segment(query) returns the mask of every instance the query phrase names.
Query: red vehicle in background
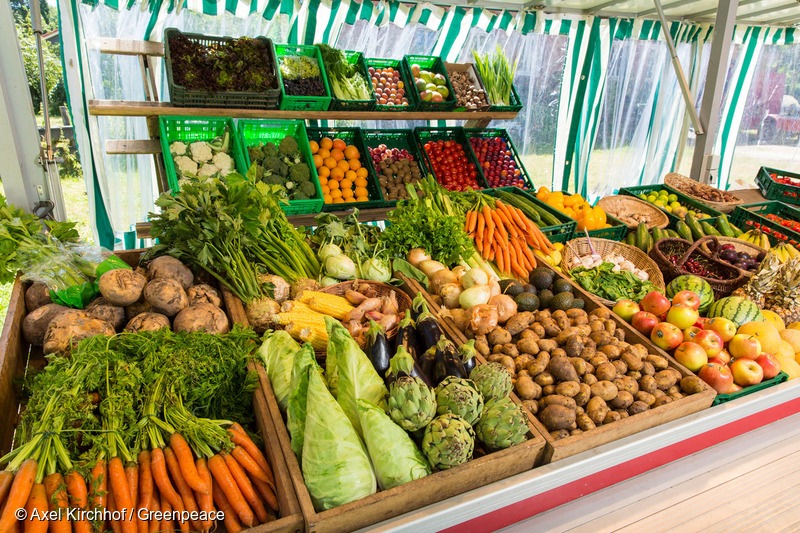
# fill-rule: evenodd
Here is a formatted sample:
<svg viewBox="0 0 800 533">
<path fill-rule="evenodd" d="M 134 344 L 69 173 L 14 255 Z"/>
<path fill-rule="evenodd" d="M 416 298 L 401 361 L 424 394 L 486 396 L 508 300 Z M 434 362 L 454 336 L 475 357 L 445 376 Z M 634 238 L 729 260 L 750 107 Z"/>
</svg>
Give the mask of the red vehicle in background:
<svg viewBox="0 0 800 533">
<path fill-rule="evenodd" d="M 772 70 L 766 76 L 753 81 L 753 97 L 750 104 L 744 113 L 742 126 L 743 130 L 757 130 L 758 144 L 784 144 L 793 140 L 797 142 L 800 138 L 800 102 L 794 97 L 786 93 L 786 75 Z"/>
</svg>

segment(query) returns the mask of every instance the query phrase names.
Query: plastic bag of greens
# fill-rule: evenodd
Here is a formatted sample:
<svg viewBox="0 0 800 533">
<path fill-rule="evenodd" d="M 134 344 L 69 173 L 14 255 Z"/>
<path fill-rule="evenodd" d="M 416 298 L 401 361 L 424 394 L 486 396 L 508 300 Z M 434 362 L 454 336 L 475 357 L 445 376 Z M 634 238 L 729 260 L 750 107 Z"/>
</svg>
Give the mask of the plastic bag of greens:
<svg viewBox="0 0 800 533">
<path fill-rule="evenodd" d="M 295 354 L 291 371 L 290 390 L 292 391 L 288 401 L 287 414 L 287 428 L 290 435 L 292 448 L 299 460 L 302 455 L 306 417 L 306 411 L 309 368 L 313 368 L 321 371 L 316 362 L 313 347 L 307 343 Z"/>
<path fill-rule="evenodd" d="M 384 410 L 367 401 L 358 400 L 358 411 L 367 449 L 375 471 L 378 485 L 384 490 L 430 475 L 430 467 L 427 461 L 406 431 L 394 423 Z"/>
<path fill-rule="evenodd" d="M 264 334 L 264 340 L 257 352 L 261 359 L 282 412 L 286 411 L 288 403 L 292 390 L 292 373 L 293 363 L 300 346 L 286 331 L 279 330 L 277 331 L 269 331 Z"/>
<path fill-rule="evenodd" d="M 373 494 L 377 491 L 376 479 L 368 456 L 360 439 L 349 420 L 328 390 L 319 371 L 313 367 L 308 367 L 307 407 L 305 429 L 305 436 L 302 454 L 302 473 L 316 511 L 323 511 Z"/>
</svg>

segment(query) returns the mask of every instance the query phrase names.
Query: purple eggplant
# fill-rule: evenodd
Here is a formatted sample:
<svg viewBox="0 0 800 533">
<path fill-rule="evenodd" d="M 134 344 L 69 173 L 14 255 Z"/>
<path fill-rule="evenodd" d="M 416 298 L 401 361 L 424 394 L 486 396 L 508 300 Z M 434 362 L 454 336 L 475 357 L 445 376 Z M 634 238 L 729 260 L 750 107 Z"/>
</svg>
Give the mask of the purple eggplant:
<svg viewBox="0 0 800 533">
<path fill-rule="evenodd" d="M 390 354 L 389 343 L 386 338 L 384 328 L 375 321 L 371 320 L 369 329 L 366 334 L 367 339 L 366 352 L 372 364 L 379 376 L 385 376 L 390 366 L 391 352 Z"/>
<path fill-rule="evenodd" d="M 465 371 L 468 375 L 476 365 L 475 355 L 477 354 L 477 350 L 474 345 L 476 341 L 473 339 L 463 344 L 459 348 L 459 354 Z"/>
<path fill-rule="evenodd" d="M 426 376 L 431 383 L 435 382 L 434 377 L 434 370 L 436 358 L 436 352 L 437 354 L 436 346 L 433 346 L 424 352 L 421 358 L 421 366 L 422 374 Z"/>
<path fill-rule="evenodd" d="M 437 344 L 435 354 L 433 382 L 437 384 L 447 377 L 450 376 L 462 378 L 466 378 L 467 374 L 461 362 L 460 356 L 456 347 L 450 340 L 443 336 Z"/>
<path fill-rule="evenodd" d="M 423 301 L 420 307 L 422 310 L 416 321 L 416 331 L 420 342 L 419 349 L 422 351 L 426 351 L 437 344 L 443 336 L 443 331 L 438 321 L 428 309 L 427 304 Z"/>
<path fill-rule="evenodd" d="M 401 346 L 406 349 L 415 361 L 417 361 L 420 353 L 415 326 L 415 322 L 411 317 L 410 310 L 406 310 L 405 317 L 400 321 L 396 338 L 395 339 L 395 352 Z"/>
</svg>

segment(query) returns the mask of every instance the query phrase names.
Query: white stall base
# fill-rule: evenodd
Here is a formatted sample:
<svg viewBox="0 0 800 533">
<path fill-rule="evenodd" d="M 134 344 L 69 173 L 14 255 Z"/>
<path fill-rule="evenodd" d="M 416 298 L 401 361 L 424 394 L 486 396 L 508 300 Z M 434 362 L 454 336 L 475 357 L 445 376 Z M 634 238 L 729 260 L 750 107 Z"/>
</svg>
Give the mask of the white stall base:
<svg viewBox="0 0 800 533">
<path fill-rule="evenodd" d="M 800 387 L 797 382 L 788 382 L 728 403 L 723 404 L 560 461 L 553 463 L 378 524 L 370 531 L 440 531 L 450 529 L 455 532 L 493 531 L 519 523 L 515 531 L 564 531 L 582 525 L 580 514 L 586 514 L 592 520 L 639 499 L 647 499 L 651 507 L 643 516 L 659 516 L 644 529 L 636 525 L 638 531 L 668 530 L 683 520 L 673 512 L 658 513 L 672 504 L 666 496 L 662 499 L 658 492 L 685 483 L 692 487 L 698 463 L 707 465 L 709 487 L 718 478 L 723 485 L 728 479 L 714 477 L 713 470 L 722 467 L 730 450 L 738 450 L 733 457 L 740 457 L 740 476 L 758 468 L 764 450 L 762 435 L 800 434 L 800 404 Z M 762 503 L 747 491 L 739 499 L 720 492 L 715 496 L 705 495 L 719 507 L 732 502 L 735 509 Z M 800 441 L 776 436 L 776 459 L 787 455 L 787 473 L 799 458 L 791 454 L 791 443 Z M 778 492 L 793 492 L 792 486 L 800 483 L 789 476 L 777 486 Z M 712 447 L 723 451 L 706 461 L 692 455 Z M 616 526 L 586 523 L 586 531 L 613 530 Z M 589 500 L 597 497 L 616 502 L 613 507 L 598 511 L 603 504 Z M 650 470 L 654 481 L 637 482 L 648 475 L 633 479 Z M 769 531 L 778 531 L 785 526 L 777 523 Z M 761 480 L 764 486 L 771 485 L 768 477 Z M 718 520 L 734 513 L 717 514 Z M 697 496 L 703 492 L 698 480 Z M 688 526 L 681 531 L 691 531 L 695 526 Z M 736 483 L 732 482 L 722 489 L 732 488 Z M 556 508 L 565 504 L 563 514 Z M 596 492 L 591 498 L 577 499 Z M 611 516 L 622 516 L 631 509 Z M 616 527 L 627 525 L 623 519 Z M 753 464 L 747 455 L 753 455 Z"/>
</svg>

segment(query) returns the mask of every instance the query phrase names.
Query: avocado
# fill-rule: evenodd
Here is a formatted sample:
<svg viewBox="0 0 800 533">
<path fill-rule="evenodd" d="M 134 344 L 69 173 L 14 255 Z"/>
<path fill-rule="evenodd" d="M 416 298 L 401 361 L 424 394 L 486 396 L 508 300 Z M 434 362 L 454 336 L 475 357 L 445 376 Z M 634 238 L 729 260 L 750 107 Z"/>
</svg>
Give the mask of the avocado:
<svg viewBox="0 0 800 533">
<path fill-rule="evenodd" d="M 553 288 L 553 292 L 556 294 L 566 292 L 572 293 L 572 286 L 569 281 L 563 279 L 559 279 L 555 281 Z"/>
<path fill-rule="evenodd" d="M 546 289 L 539 291 L 538 296 L 540 303 L 540 309 L 546 309 L 550 307 L 550 304 L 553 297 L 553 293 L 549 289 Z"/>
<path fill-rule="evenodd" d="M 517 306 L 518 311 L 522 312 L 527 311 L 532 312 L 538 310 L 540 306 L 540 302 L 539 298 L 536 294 L 532 294 L 527 292 L 521 292 L 515 299 Z"/>
<path fill-rule="evenodd" d="M 572 303 L 571 309 L 584 309 L 585 305 L 585 301 L 583 299 L 579 298 L 574 298 L 573 302 Z"/>
<path fill-rule="evenodd" d="M 523 291 L 528 293 L 537 294 L 537 290 L 535 286 L 529 283 L 524 285 L 523 286 Z"/>
<path fill-rule="evenodd" d="M 554 295 L 550 301 L 550 308 L 554 310 L 561 310 L 565 311 L 570 309 L 573 304 L 574 298 L 572 294 L 568 292 L 562 292 Z"/>
<path fill-rule="evenodd" d="M 543 267 L 539 267 L 530 272 L 529 278 L 529 282 L 535 286 L 539 290 L 549 289 L 553 282 L 554 276 L 552 271 Z"/>
<path fill-rule="evenodd" d="M 506 280 L 500 280 L 499 282 L 500 288 L 502 293 L 510 296 L 513 298 L 515 297 L 524 291 L 523 285 L 519 282 L 513 279 Z"/>
</svg>

